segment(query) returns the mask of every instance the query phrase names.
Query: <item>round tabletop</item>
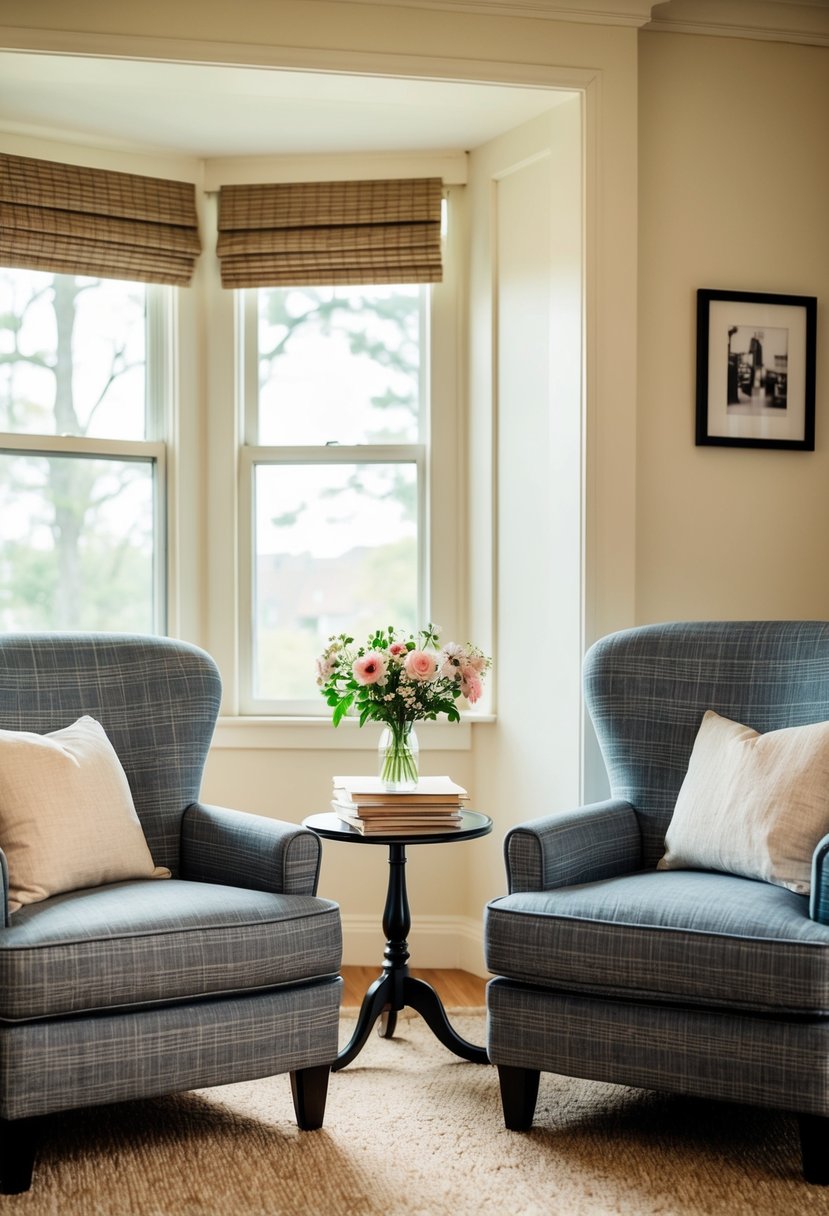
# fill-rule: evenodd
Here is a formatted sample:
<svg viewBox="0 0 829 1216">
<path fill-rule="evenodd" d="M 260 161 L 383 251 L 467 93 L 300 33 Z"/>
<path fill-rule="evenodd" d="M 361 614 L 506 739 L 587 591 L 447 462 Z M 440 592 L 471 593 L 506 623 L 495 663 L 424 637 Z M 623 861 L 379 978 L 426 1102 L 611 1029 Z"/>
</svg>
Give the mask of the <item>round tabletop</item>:
<svg viewBox="0 0 829 1216">
<path fill-rule="evenodd" d="M 362 844 L 424 844 L 447 843 L 478 838 L 490 833 L 493 826 L 492 818 L 474 811 L 462 810 L 462 825 L 457 830 L 433 832 L 374 833 L 364 834 L 349 825 L 332 812 L 313 814 L 302 820 L 303 826 L 324 838 Z"/>
</svg>

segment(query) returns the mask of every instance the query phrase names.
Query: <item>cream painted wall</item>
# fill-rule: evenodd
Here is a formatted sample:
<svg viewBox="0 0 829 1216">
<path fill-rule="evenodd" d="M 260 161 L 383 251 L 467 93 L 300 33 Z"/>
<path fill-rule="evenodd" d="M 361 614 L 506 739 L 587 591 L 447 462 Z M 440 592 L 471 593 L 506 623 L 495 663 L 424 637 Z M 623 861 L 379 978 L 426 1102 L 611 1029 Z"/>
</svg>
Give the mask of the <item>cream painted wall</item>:
<svg viewBox="0 0 829 1216">
<path fill-rule="evenodd" d="M 829 49 L 763 42 L 643 32 L 640 36 L 639 387 L 637 497 L 637 619 L 642 622 L 687 618 L 826 618 L 829 614 L 829 385 L 826 372 L 829 343 L 829 160 L 827 142 L 829 115 Z M 698 287 L 818 296 L 816 449 L 814 453 L 698 447 L 694 446 L 695 292 Z"/>
</svg>

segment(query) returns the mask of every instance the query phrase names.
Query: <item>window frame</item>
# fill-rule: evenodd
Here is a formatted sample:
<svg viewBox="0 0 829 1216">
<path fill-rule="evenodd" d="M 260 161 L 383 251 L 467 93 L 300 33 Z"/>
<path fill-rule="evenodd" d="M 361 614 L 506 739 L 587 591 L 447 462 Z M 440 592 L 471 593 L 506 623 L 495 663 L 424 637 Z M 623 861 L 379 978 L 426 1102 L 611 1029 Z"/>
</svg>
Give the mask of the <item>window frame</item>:
<svg viewBox="0 0 829 1216">
<path fill-rule="evenodd" d="M 145 440 L 115 439 L 53 434 L 42 432 L 0 432 L 0 454 L 107 460 L 150 464 L 151 468 L 153 509 L 153 536 L 152 587 L 153 621 L 150 633 L 167 635 L 171 615 L 170 596 L 168 526 L 169 504 L 168 465 L 168 446 L 171 429 L 174 352 L 173 333 L 173 287 L 141 283 L 145 291 Z"/>
</svg>

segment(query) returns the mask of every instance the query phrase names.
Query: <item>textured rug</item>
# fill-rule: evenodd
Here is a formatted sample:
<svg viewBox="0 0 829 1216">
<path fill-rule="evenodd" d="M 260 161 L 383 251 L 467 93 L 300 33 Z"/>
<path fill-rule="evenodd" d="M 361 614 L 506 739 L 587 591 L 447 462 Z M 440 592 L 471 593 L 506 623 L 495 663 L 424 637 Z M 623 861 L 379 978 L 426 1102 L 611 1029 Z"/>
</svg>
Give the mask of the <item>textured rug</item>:
<svg viewBox="0 0 829 1216">
<path fill-rule="evenodd" d="M 392 1041 L 373 1035 L 355 1062 L 331 1078 L 325 1124 L 320 1132 L 302 1133 L 296 1129 L 287 1076 L 51 1117 L 46 1124 L 32 1191 L 0 1200 L 0 1210 L 13 1216 L 267 1216 L 386 1216 L 400 1212 L 409 1216 L 674 1216 L 795 1216 L 829 1212 L 829 1192 L 801 1182 L 796 1122 L 790 1117 L 543 1074 L 533 1131 L 522 1134 L 504 1130 L 495 1068 L 462 1062 L 440 1046 L 417 1015 L 405 1011 Z M 484 1013 L 455 1011 L 452 1022 L 469 1041 L 484 1042 Z M 343 1042 L 354 1022 L 343 1022 Z"/>
</svg>

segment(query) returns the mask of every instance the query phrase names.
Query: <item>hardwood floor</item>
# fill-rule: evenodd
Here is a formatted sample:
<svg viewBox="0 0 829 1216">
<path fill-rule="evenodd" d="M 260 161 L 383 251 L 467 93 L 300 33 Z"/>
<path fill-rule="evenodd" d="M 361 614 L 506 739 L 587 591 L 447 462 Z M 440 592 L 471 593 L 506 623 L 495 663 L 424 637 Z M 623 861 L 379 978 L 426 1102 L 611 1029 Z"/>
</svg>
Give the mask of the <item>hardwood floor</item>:
<svg viewBox="0 0 829 1216">
<path fill-rule="evenodd" d="M 426 981 L 435 989 L 446 1008 L 473 1007 L 483 1007 L 485 1003 L 484 991 L 488 980 L 457 969 L 412 969 L 411 974 Z M 359 1007 L 368 987 L 380 974 L 379 967 L 361 966 L 346 966 L 341 969 L 344 982 L 343 1008 Z"/>
</svg>

